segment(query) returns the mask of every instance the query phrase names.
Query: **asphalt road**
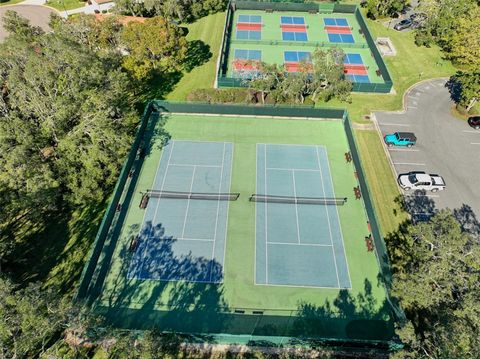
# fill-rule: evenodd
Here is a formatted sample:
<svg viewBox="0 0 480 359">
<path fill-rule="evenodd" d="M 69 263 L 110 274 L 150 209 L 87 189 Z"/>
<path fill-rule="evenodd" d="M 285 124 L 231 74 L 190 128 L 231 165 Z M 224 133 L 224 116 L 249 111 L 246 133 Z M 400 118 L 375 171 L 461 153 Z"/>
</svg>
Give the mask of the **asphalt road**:
<svg viewBox="0 0 480 359">
<path fill-rule="evenodd" d="M 3 21 L 2 23 L 3 16 L 8 10 L 12 10 L 17 12 L 20 16 L 24 17 L 29 20 L 31 25 L 38 26 L 46 31 L 50 31 L 50 27 L 48 25 L 50 18 L 50 14 L 54 11 L 46 7 L 41 6 L 27 5 L 14 5 L 12 6 L 8 6 L 0 7 L 0 43 L 4 40 L 7 34 L 3 27 Z"/>
<path fill-rule="evenodd" d="M 386 147 L 397 174 L 413 171 L 422 171 L 439 174 L 444 177 L 446 184 L 446 190 L 434 194 L 430 193 L 418 193 L 414 196 L 408 192 L 406 198 L 410 203 L 410 210 L 414 213 L 432 213 L 436 210 L 443 208 L 449 208 L 455 210 L 460 217 L 470 216 L 471 224 L 478 225 L 476 232 L 480 232 L 480 226 L 473 216 L 480 219 L 480 131 L 472 129 L 467 123 L 452 116 L 450 112 L 452 105 L 449 92 L 445 86 L 446 80 L 433 80 L 419 84 L 412 89 L 406 96 L 406 111 L 402 113 L 396 113 L 378 112 L 374 114 L 382 135 L 399 131 L 416 133 L 417 145 L 409 149 L 396 147 L 390 148 Z"/>
</svg>

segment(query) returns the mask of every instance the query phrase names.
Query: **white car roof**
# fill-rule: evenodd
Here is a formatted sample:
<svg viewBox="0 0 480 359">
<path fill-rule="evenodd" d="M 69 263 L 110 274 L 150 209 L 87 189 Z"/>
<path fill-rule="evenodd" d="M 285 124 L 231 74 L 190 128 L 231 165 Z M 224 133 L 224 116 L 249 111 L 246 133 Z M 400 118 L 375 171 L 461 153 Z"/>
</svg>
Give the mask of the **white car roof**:
<svg viewBox="0 0 480 359">
<path fill-rule="evenodd" d="M 430 182 L 431 180 L 431 179 L 430 175 L 423 173 L 424 174 L 420 173 L 421 174 L 415 174 L 416 177 L 418 181 L 423 182 Z"/>
</svg>

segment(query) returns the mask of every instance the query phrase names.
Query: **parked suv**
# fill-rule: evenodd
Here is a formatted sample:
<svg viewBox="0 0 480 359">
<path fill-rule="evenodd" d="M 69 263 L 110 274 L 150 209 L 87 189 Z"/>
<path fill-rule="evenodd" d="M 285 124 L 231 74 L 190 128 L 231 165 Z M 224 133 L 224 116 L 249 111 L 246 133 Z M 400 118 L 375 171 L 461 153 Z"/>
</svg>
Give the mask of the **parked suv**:
<svg viewBox="0 0 480 359">
<path fill-rule="evenodd" d="M 388 147 L 395 146 L 402 146 L 411 147 L 415 144 L 417 139 L 414 133 L 408 132 L 396 132 L 396 133 L 385 135 L 384 139 L 385 142 Z"/>
</svg>

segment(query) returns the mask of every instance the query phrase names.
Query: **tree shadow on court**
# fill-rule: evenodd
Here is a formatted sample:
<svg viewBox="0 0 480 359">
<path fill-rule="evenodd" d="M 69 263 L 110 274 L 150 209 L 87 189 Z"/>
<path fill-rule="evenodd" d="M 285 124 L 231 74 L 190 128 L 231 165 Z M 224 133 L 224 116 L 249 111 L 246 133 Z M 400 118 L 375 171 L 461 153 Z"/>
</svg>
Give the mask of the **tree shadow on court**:
<svg viewBox="0 0 480 359">
<path fill-rule="evenodd" d="M 372 283 L 365 278 L 363 290 L 354 296 L 350 290 L 342 289 L 334 300 L 326 300 L 323 305 L 314 305 L 310 303 L 300 302 L 298 308 L 299 314 L 293 323 L 292 328 L 292 335 L 313 338 L 337 338 L 345 340 L 390 340 L 395 336 L 393 322 L 392 309 L 387 300 L 379 303 L 373 292 Z"/>
<path fill-rule="evenodd" d="M 176 239 L 165 235 L 165 228 L 160 224 L 154 225 L 148 221 L 138 234 L 137 243 L 133 248 L 131 238 L 122 240 L 121 259 L 121 268 L 107 286 L 108 306 L 104 307 L 102 312 L 110 322 L 122 327 L 141 329 L 152 329 L 158 326 L 164 331 L 195 333 L 220 332 L 229 319 L 220 313 L 226 310 L 227 305 L 223 297 L 223 286 L 219 283 L 223 278 L 222 265 L 215 260 L 195 255 L 190 251 L 182 253 L 175 250 Z M 128 235 L 138 233 L 138 226 L 131 226 L 127 231 Z"/>
<path fill-rule="evenodd" d="M 162 114 L 159 113 L 157 108 L 155 106 L 150 116 L 150 120 L 148 126 L 145 131 L 144 137 L 140 146 L 142 153 L 142 158 L 151 155 L 154 150 L 160 150 L 167 145 L 171 138 L 171 134 L 164 128 L 168 120 L 168 115 Z M 137 165 L 139 169 L 143 163 L 143 158 L 142 162 Z"/>
</svg>

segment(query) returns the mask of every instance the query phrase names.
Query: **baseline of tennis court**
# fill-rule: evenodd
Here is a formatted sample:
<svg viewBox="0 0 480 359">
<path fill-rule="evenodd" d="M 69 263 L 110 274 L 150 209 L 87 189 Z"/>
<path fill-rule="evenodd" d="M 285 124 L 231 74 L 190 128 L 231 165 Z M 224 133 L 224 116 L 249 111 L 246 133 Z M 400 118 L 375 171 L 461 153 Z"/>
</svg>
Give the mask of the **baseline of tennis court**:
<svg viewBox="0 0 480 359">
<path fill-rule="evenodd" d="M 229 202 L 220 200 L 164 198 L 151 197 L 148 202 L 141 228 L 130 264 L 128 274 L 128 278 L 162 280 L 184 280 L 194 282 L 207 282 L 217 283 L 223 281 L 223 267 Z M 230 188 L 233 144 L 225 142 L 204 142 L 171 140 L 163 150 L 152 187 L 154 191 L 163 191 L 218 194 L 228 192 Z"/>
<path fill-rule="evenodd" d="M 337 206 L 333 205 L 324 205 L 275 203 L 267 202 L 256 202 L 256 255 L 255 284 L 335 288 L 351 288 L 351 282 L 346 258 Z M 271 196 L 334 198 L 335 196 L 326 149 L 322 146 L 273 144 L 257 144 L 257 174 L 256 193 Z"/>
</svg>

